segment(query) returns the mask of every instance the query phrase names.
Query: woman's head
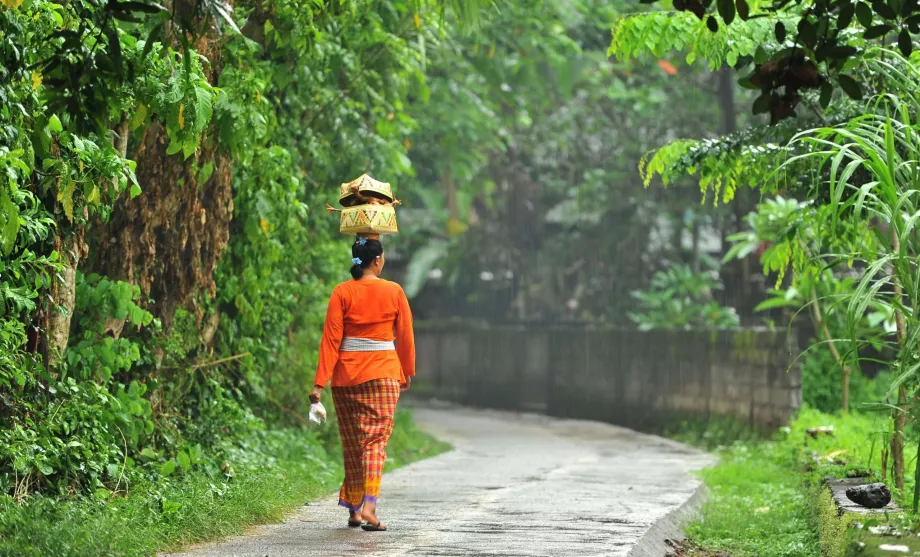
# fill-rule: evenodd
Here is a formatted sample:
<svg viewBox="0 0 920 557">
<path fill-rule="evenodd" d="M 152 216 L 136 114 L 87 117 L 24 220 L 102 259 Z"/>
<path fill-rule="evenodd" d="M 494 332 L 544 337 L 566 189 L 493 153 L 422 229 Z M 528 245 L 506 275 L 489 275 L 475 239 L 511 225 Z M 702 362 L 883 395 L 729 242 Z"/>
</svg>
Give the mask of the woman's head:
<svg viewBox="0 0 920 557">
<path fill-rule="evenodd" d="M 367 239 L 359 237 L 352 247 L 353 264 L 350 270 L 352 277 L 356 280 L 361 279 L 368 270 L 378 276 L 382 271 L 385 261 L 383 247 L 379 240 Z"/>
</svg>

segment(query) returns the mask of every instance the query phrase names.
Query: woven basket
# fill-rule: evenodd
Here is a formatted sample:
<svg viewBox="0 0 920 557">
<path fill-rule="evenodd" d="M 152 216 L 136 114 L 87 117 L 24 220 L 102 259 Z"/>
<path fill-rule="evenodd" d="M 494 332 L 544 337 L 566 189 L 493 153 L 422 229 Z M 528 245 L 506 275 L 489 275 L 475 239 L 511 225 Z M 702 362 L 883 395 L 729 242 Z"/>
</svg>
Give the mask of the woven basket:
<svg viewBox="0 0 920 557">
<path fill-rule="evenodd" d="M 395 200 L 390 184 L 376 180 L 364 173 L 362 176 L 348 183 L 341 184 L 339 201 L 344 206 L 355 206 L 361 201 L 356 197 L 354 192 L 357 191 L 370 197 L 377 197 L 385 200 L 391 202 Z"/>
<path fill-rule="evenodd" d="M 341 209 L 340 232 L 347 235 L 366 234 L 392 235 L 398 233 L 398 228 L 396 219 L 395 210 L 392 206 L 384 205 L 360 205 Z"/>
</svg>

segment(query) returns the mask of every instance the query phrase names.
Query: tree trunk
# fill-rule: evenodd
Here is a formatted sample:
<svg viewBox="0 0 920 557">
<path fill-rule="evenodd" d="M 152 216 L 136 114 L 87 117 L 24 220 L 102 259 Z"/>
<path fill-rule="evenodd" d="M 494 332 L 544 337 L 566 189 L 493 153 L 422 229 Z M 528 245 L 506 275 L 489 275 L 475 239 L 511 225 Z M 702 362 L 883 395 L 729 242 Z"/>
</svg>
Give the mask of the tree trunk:
<svg viewBox="0 0 920 557">
<path fill-rule="evenodd" d="M 75 288 L 77 267 L 88 251 L 84 241 L 84 226 L 79 226 L 67 236 L 58 236 L 54 242 L 55 249 L 59 254 L 63 267 L 53 281 L 49 293 L 50 299 L 43 313 L 45 320 L 44 326 L 47 337 L 44 356 L 47 367 L 53 367 L 57 365 L 68 345 L 71 322 L 76 300 Z"/>
<path fill-rule="evenodd" d="M 735 85 L 735 73 L 733 69 L 729 67 L 725 67 L 720 70 L 718 74 L 718 93 L 719 103 L 722 113 L 722 134 L 729 134 L 734 133 L 737 129 L 737 121 L 734 95 Z"/>
<path fill-rule="evenodd" d="M 49 293 L 51 301 L 46 309 L 42 312 L 45 317 L 44 326 L 47 336 L 47 342 L 43 349 L 46 365 L 54 367 L 68 346 L 72 317 L 75 308 L 76 296 L 75 290 L 77 270 L 81 260 L 85 259 L 89 251 L 85 241 L 85 226 L 77 225 L 70 233 L 56 238 L 54 243 L 56 251 L 60 254 L 63 267 L 58 274 L 59 278 L 53 281 Z M 112 144 L 123 159 L 126 154 L 130 121 L 123 114 L 118 125 L 113 131 Z M 84 214 L 83 222 L 88 218 L 88 214 Z M 117 180 L 113 187 L 117 186 Z"/>
<path fill-rule="evenodd" d="M 694 213 L 691 231 L 691 266 L 693 273 L 699 273 L 701 269 L 700 254 L 700 222 L 699 215 Z"/>
<path fill-rule="evenodd" d="M 718 85 L 717 94 L 719 106 L 722 114 L 722 127 L 721 131 L 723 135 L 731 134 L 737 131 L 737 120 L 735 100 L 735 75 L 733 69 L 729 67 L 724 67 L 717 73 Z M 735 287 L 735 291 L 731 294 L 732 304 L 739 312 L 743 319 L 748 316 L 750 306 L 752 268 L 750 255 L 736 263 L 738 271 Z M 735 225 L 735 232 L 740 232 L 743 227 L 744 217 L 751 209 L 750 205 L 749 192 L 738 188 L 732 203 Z"/>
</svg>

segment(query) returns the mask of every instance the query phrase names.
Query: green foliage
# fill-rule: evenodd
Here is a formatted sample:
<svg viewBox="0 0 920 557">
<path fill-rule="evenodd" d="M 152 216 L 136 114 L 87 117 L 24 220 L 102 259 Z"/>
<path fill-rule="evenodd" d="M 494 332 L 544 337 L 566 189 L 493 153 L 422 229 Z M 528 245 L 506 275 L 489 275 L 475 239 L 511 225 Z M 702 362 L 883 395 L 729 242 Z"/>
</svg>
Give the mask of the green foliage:
<svg viewBox="0 0 920 557">
<path fill-rule="evenodd" d="M 687 265 L 674 265 L 667 269 L 656 273 L 651 280 L 651 288 L 647 291 L 637 291 L 632 294 L 639 302 L 639 310 L 629 314 L 630 319 L 638 325 L 641 330 L 664 329 L 689 329 L 693 328 L 716 329 L 737 327 L 740 321 L 733 308 L 721 306 L 711 298 L 713 291 L 722 287 L 720 282 L 709 273 L 694 273 Z"/>
<path fill-rule="evenodd" d="M 818 182 L 818 187 L 826 188 L 830 201 L 832 230 L 840 229 L 848 221 L 880 223 L 869 228 L 875 240 L 872 250 L 860 254 L 866 261 L 854 294 L 847 305 L 847 335 L 855 345 L 861 339 L 857 325 L 872 303 L 890 305 L 894 310 L 898 331 L 897 358 L 892 365 L 895 377 L 890 387 L 891 393 L 898 392 L 898 407 L 894 415 L 894 437 L 893 450 L 898 483 L 904 482 L 903 469 L 905 457 L 901 450 L 905 437 L 906 417 L 916 415 L 917 406 L 909 402 L 918 385 L 917 341 L 920 336 L 916 313 L 905 308 L 914 307 L 919 297 L 912 254 L 918 251 L 913 232 L 917 219 L 917 193 L 914 187 L 918 179 L 918 169 L 914 163 L 920 151 L 916 129 L 917 97 L 909 83 L 915 81 L 920 72 L 917 67 L 889 52 L 895 63 L 879 62 L 875 66 L 881 75 L 886 75 L 893 91 L 905 91 L 903 96 L 893 94 L 880 97 L 868 106 L 868 113 L 836 128 L 824 128 L 803 134 L 795 140 L 812 147 L 813 151 L 800 157 L 828 171 L 827 178 Z M 914 496 L 915 504 L 920 503 L 920 490 Z"/>
<path fill-rule="evenodd" d="M 367 170 L 400 188 L 415 176 L 408 137 L 421 127 L 409 108 L 421 109 L 429 98 L 426 45 L 436 45 L 449 32 L 480 20 L 475 1 L 316 4 L 290 0 L 268 4 L 206 0 L 165 8 L 149 2 L 10 0 L 0 10 L 0 296 L 0 552 L 22 554 L 146 554 L 158 548 L 227 532 L 227 526 L 275 517 L 307 492 L 326 488 L 336 471 L 322 447 L 335 448 L 334 424 L 307 433 L 277 428 L 304 420 L 325 304 L 334 283 L 347 277 L 347 261 L 331 220 L 320 210 L 340 182 Z M 222 199 L 233 218 L 229 233 L 207 225 L 220 219 L 200 207 L 187 212 L 216 240 L 212 246 L 193 233 L 176 245 L 156 241 L 149 257 L 224 248 L 213 288 L 196 288 L 178 311 L 164 310 L 160 294 L 129 270 L 117 276 L 121 261 L 105 261 L 99 248 L 113 241 L 105 225 L 117 218 L 144 219 L 146 206 L 169 200 L 143 198 L 144 180 L 179 180 L 178 187 L 200 188 L 204 200 L 215 182 L 232 183 L 233 200 Z M 400 414 L 393 442 L 394 464 L 443 450 Z M 48 347 L 50 316 L 70 316 L 69 340 L 61 353 Z M 191 228 L 178 207 L 175 230 Z M 74 267 L 103 273 L 82 275 Z"/>
<path fill-rule="evenodd" d="M 64 5 L 35 0 L 0 11 L 0 36 L 16 38 L 0 47 L 4 68 L 0 81 L 0 168 L 7 179 L 0 181 L 0 340 L 0 396 L 9 409 L 0 420 L 5 435 L 16 435 L 0 458 L 0 473 L 8 492 L 21 496 L 43 489 L 88 494 L 203 468 L 219 474 L 231 445 L 265 426 L 263 419 L 285 422 L 306 415 L 303 390 L 315 365 L 315 348 L 328 290 L 344 273 L 332 231 L 335 223 L 317 210 L 330 194 L 329 186 L 366 169 L 393 182 L 412 173 L 406 138 L 417 125 L 405 110 L 409 96 L 424 91 L 425 42 L 440 34 L 432 3 L 344 4 L 336 8 L 292 2 L 237 5 L 237 15 L 221 2 L 202 1 L 196 22 L 183 13 L 167 14 L 158 5 L 80 2 Z M 196 160 L 205 151 L 217 150 L 233 160 L 233 167 L 211 160 L 190 172 L 204 189 L 213 176 L 232 176 L 234 225 L 217 276 L 217 292 L 199 292 L 192 312 L 178 311 L 165 330 L 155 317 L 160 311 L 145 286 L 96 275 L 78 275 L 73 309 L 45 303 L 62 264 L 56 246 L 76 249 L 141 190 L 134 160 L 151 134 L 166 146 L 167 165 Z M 44 370 L 40 345 L 25 334 L 44 325 L 44 312 L 73 313 L 69 344 L 57 369 Z M 259 22 L 260 32 L 238 29 L 245 17 Z M 212 41 L 207 29 L 234 31 L 218 41 Z M 33 456 L 37 446 L 49 462 Z M 455 3 L 467 13 L 470 2 Z"/>
<path fill-rule="evenodd" d="M 733 417 L 712 416 L 705 420 L 687 420 L 668 426 L 662 431 L 662 435 L 688 445 L 697 447 L 710 451 L 723 450 L 737 443 L 752 443 L 763 440 L 763 433 L 751 428 L 749 424 Z"/>
<path fill-rule="evenodd" d="M 765 557 L 778 556 L 821 556 L 818 535 L 819 495 L 823 480 L 828 477 L 846 477 L 859 473 L 880 482 L 880 454 L 877 449 L 886 442 L 888 421 L 885 415 L 853 413 L 843 416 L 823 413 L 806 405 L 789 427 L 783 428 L 767 441 L 751 439 L 749 435 L 739 437 L 739 442 L 728 443 L 719 451 L 720 463 L 702 474 L 711 495 L 703 508 L 701 517 L 690 524 L 686 531 L 694 543 L 707 549 L 725 551 L 732 555 Z M 833 427 L 833 434 L 810 437 L 807 430 L 822 427 Z M 711 439 L 725 429 L 718 422 L 712 432 L 701 439 Z M 907 504 L 911 500 L 893 489 L 898 503 Z M 913 472 L 913 463 L 909 463 L 909 472 Z M 693 441 L 685 435 L 680 439 Z"/>
<path fill-rule="evenodd" d="M 742 21 L 730 26 L 720 26 L 716 32 L 710 31 L 704 22 L 687 13 L 660 11 L 627 16 L 616 21 L 612 29 L 613 38 L 607 53 L 623 61 L 639 57 L 646 53 L 661 58 L 673 52 L 687 52 L 686 63 L 692 64 L 699 60 L 706 62 L 711 70 L 718 70 L 725 64 L 734 67 L 743 59 L 752 59 L 759 49 L 769 48 L 774 34 L 775 21 L 771 18 Z M 782 20 L 790 24 L 794 21 L 788 17 Z"/>
<path fill-rule="evenodd" d="M 726 149 L 716 140 L 679 140 L 658 148 L 652 156 L 650 151 L 640 161 L 639 170 L 647 187 L 657 174 L 666 186 L 686 175 L 699 175 L 699 186 L 705 203 L 711 189 L 713 204 L 728 203 L 734 199 L 736 191 L 742 187 L 755 188 L 772 178 L 774 165 L 786 151 L 778 145 L 769 144 L 752 146 L 743 144 Z"/>
<path fill-rule="evenodd" d="M 739 189 L 751 189 L 769 193 L 781 192 L 804 196 L 810 191 L 812 174 L 801 164 L 784 166 L 790 157 L 800 154 L 800 145 L 793 146 L 789 143 L 798 134 L 817 125 L 842 123 L 863 113 L 863 103 L 843 100 L 833 105 L 821 115 L 804 115 L 797 119 L 789 119 L 772 126 L 752 126 L 722 137 L 693 140 L 676 140 L 648 152 L 640 159 L 639 170 L 647 188 L 656 176 L 667 186 L 689 176 L 697 176 L 704 203 L 711 196 L 714 204 L 731 202 Z"/>
<path fill-rule="evenodd" d="M 607 57 L 608 29 L 620 13 L 636 9 L 627 3 L 530 1 L 505 6 L 470 36 L 448 35 L 426 46 L 428 57 L 427 102 L 414 101 L 407 110 L 421 126 L 412 134 L 409 155 L 416 172 L 404 205 L 413 212 L 398 240 L 411 255 L 404 277 L 413 290 L 432 316 L 464 315 L 490 319 L 589 319 L 626 323 L 626 311 L 636 306 L 629 292 L 646 287 L 660 260 L 673 258 L 673 243 L 662 248 L 651 245 L 661 220 L 681 220 L 694 194 L 678 187 L 664 195 L 639 190 L 634 163 L 647 150 L 673 137 L 694 137 L 718 129 L 719 107 L 708 91 L 707 75 L 691 70 L 672 75 L 642 59 L 618 62 Z M 591 299 L 611 300 L 610 305 L 584 303 Z"/>
<path fill-rule="evenodd" d="M 807 491 L 800 476 L 790 472 L 790 464 L 785 448 L 771 443 L 761 444 L 739 443 L 722 451 L 719 465 L 701 473 L 709 489 L 709 499 L 702 509 L 702 520 L 694 521 L 686 530 L 689 537 L 696 543 L 708 549 L 726 551 L 739 556 L 778 557 L 818 556 L 817 536 L 811 515 Z"/>
<path fill-rule="evenodd" d="M 0 497 L 0 554 L 29 556 L 48 555 L 144 555 L 198 541 L 241 533 L 247 526 L 281 519 L 292 508 L 308 500 L 327 495 L 342 476 L 335 447 L 321 442 L 314 432 L 295 429 L 272 429 L 252 431 L 241 444 L 228 446 L 227 453 L 229 475 L 194 466 L 195 455 L 188 456 L 192 468 L 188 473 L 179 474 L 182 465 L 176 465 L 176 473 L 168 477 L 137 482 L 126 496 L 109 500 L 84 498 L 61 501 L 41 495 L 32 496 L 23 505 L 4 495 Z M 390 447 L 389 467 L 399 466 L 434 455 L 443 450 L 443 445 L 422 433 L 412 423 L 410 414 L 399 410 Z"/>
<path fill-rule="evenodd" d="M 817 343 L 801 357 L 802 389 L 803 401 L 807 406 L 828 414 L 838 413 L 840 409 L 841 387 L 838 375 L 828 371 L 838 368 L 827 347 Z M 885 399 L 889 388 L 891 378 L 889 373 L 882 373 L 872 379 L 867 378 L 863 373 L 857 370 L 850 378 L 850 406 L 857 409 L 863 407 L 872 406 Z"/>
<path fill-rule="evenodd" d="M 827 108 L 832 101 L 836 85 L 849 99 L 862 100 L 865 95 L 865 83 L 857 69 L 867 47 L 878 41 L 887 44 L 886 37 L 897 35 L 897 46 L 903 56 L 908 58 L 914 52 L 912 34 L 920 33 L 920 10 L 913 2 L 828 2 L 824 0 L 792 3 L 788 0 L 779 0 L 771 4 L 759 3 L 752 8 L 743 0 L 716 1 L 717 10 L 711 1 L 680 0 L 674 4 L 675 13 L 658 12 L 625 18 L 615 26 L 610 52 L 626 59 L 647 50 L 657 57 L 670 50 L 691 50 L 689 61 L 698 56 L 709 61 L 713 70 L 726 63 L 741 72 L 753 65 L 753 72 L 738 81 L 743 87 L 762 91 L 752 108 L 755 114 L 769 113 L 772 124 L 796 115 L 795 110 L 805 99 L 815 95 L 821 108 Z"/>
</svg>

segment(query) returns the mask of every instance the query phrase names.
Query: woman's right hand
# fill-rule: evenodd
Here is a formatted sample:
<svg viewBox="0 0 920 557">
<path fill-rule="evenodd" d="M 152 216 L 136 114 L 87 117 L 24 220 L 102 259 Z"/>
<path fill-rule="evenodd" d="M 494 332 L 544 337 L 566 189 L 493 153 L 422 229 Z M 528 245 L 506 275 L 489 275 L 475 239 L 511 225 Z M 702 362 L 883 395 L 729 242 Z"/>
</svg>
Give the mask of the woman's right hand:
<svg viewBox="0 0 920 557">
<path fill-rule="evenodd" d="M 324 389 L 323 387 L 316 385 L 313 389 L 309 396 L 309 399 L 311 403 L 315 404 L 320 402 L 322 393 Z"/>
<path fill-rule="evenodd" d="M 412 377 L 408 375 L 405 379 L 405 383 L 401 384 L 401 392 L 405 392 L 409 390 L 411 386 Z"/>
</svg>

